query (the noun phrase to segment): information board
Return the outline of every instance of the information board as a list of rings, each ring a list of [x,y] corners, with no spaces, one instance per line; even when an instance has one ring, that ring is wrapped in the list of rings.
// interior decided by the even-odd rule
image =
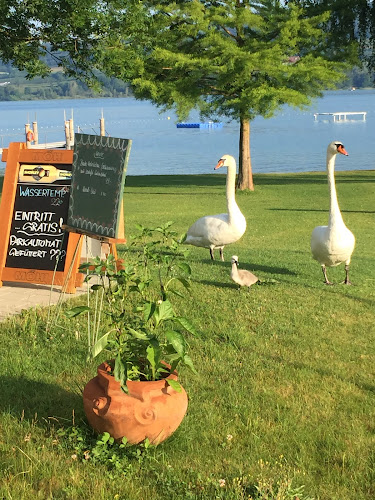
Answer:
[[[63,226],[67,219],[73,157],[72,150],[54,149],[28,149],[24,143],[10,143],[9,147],[3,150],[2,159],[6,164],[0,207],[0,287],[4,281],[24,282],[47,285],[52,284],[62,286],[66,293],[75,293],[76,287],[82,284],[84,276],[78,271],[82,238],[78,235],[64,231]]]
[[[75,134],[75,141],[72,171],[72,178],[66,229],[106,238],[118,238],[119,234],[120,221],[122,214],[122,200],[126,170],[132,140],[85,134]]]
[[[37,173],[33,177],[32,172],[37,172],[41,167],[36,165],[32,168],[21,165],[19,179],[16,191],[6,262],[6,267],[15,268],[63,271],[64,267],[68,239],[61,227],[66,223],[68,210],[70,183],[70,173],[71,165],[63,165],[57,170],[65,173],[66,180],[60,179],[51,180],[50,172],[57,169],[52,165],[43,165],[43,170],[47,175],[38,179]],[[29,179],[34,182],[25,182],[28,178],[27,171],[31,172]]]

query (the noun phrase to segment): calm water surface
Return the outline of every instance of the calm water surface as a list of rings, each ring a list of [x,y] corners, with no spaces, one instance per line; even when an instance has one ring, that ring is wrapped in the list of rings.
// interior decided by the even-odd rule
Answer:
[[[237,122],[223,122],[223,129],[176,129],[176,115],[170,112],[160,114],[156,107],[145,101],[137,101],[132,98],[94,98],[96,99],[0,102],[0,147],[6,147],[11,141],[24,141],[24,123],[38,121],[39,143],[64,140],[64,117],[74,119],[75,130],[90,134],[99,133],[99,120],[103,112],[107,134],[116,137],[133,139],[127,175],[176,174],[190,174],[211,173],[216,162],[223,154],[231,154],[238,158],[239,126]],[[375,127],[375,90],[327,92],[322,99],[315,100],[309,110],[301,111],[286,107],[272,119],[256,118],[251,125],[251,148],[253,173],[278,173],[316,171],[324,170],[326,146],[333,140],[342,140],[350,156],[336,163],[337,170],[373,169],[375,165],[374,143]],[[338,123],[329,119],[314,121],[314,112],[367,111],[366,122],[359,119]],[[199,122],[198,115],[193,112],[188,121]],[[5,164],[0,164],[0,169],[4,169]]]

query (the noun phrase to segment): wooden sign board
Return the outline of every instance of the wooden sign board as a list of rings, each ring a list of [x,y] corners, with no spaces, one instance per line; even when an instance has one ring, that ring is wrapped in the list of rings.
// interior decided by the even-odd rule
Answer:
[[[63,150],[27,149],[23,143],[11,143],[2,158],[7,160],[0,207],[0,285],[5,281],[28,282],[42,284],[54,284],[66,287],[67,293],[75,293],[75,287],[82,284],[83,275],[78,272],[78,248],[80,244],[79,236],[65,232],[63,226],[67,221],[68,212],[73,154],[72,150]]]
[[[72,178],[66,229],[99,238],[119,240],[125,236],[121,233],[123,226],[123,207],[122,200],[126,170],[132,140],[85,134],[75,134],[75,141],[72,171]]]

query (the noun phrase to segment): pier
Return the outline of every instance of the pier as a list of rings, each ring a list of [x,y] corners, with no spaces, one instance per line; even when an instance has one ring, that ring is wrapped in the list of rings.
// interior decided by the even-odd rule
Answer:
[[[362,121],[366,121],[366,118],[367,112],[363,111],[358,112],[354,112],[350,111],[351,112],[332,112],[314,113],[314,121],[318,121],[319,117],[322,116],[329,116],[333,117],[333,122],[351,121],[352,117],[361,117]]]

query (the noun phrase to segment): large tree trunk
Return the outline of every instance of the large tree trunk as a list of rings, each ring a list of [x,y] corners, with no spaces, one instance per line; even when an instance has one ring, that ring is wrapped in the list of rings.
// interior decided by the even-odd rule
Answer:
[[[240,121],[240,128],[239,151],[239,171],[237,181],[237,188],[240,190],[244,190],[248,189],[252,191],[254,190],[251,162],[250,149],[250,120],[241,118]]]

